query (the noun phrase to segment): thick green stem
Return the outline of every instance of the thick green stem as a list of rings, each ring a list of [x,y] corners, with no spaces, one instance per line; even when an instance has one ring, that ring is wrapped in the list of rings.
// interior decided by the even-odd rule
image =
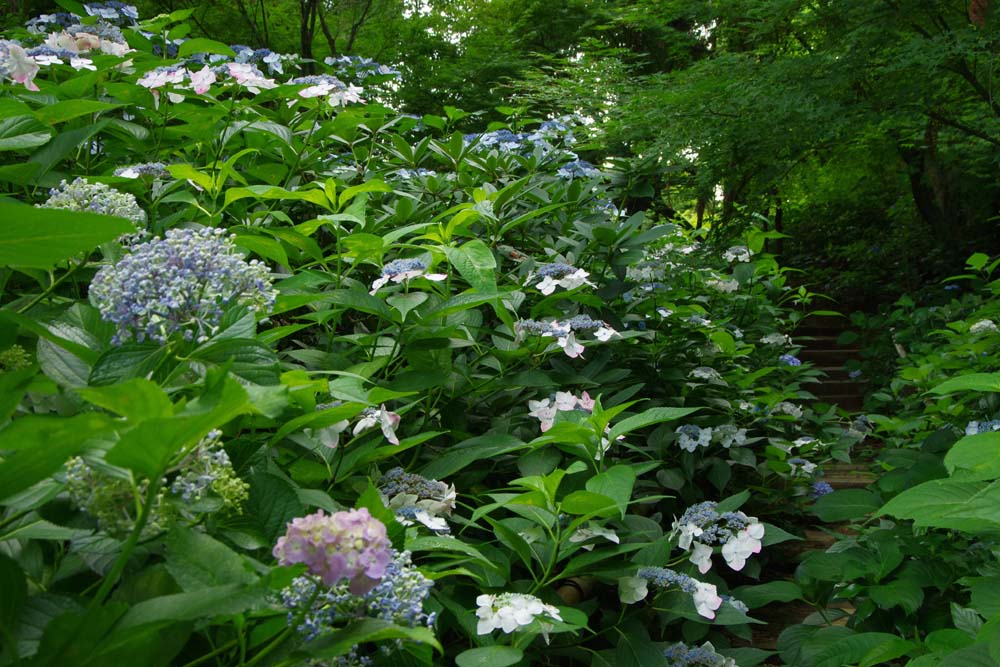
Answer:
[[[89,606],[93,608],[100,606],[114,587],[121,575],[138,542],[141,534],[149,518],[150,513],[158,495],[161,484],[161,478],[157,476],[150,480],[140,514],[120,553],[111,570],[105,578]]]

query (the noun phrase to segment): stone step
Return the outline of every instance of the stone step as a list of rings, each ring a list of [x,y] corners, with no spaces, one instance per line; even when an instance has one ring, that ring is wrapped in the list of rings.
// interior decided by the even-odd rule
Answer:
[[[818,396],[853,395],[863,396],[867,388],[867,383],[849,378],[845,379],[837,379],[832,378],[824,380],[818,384],[810,387],[811,391]]]
[[[827,482],[835,489],[858,488],[864,488],[877,481],[877,475],[873,473],[868,465],[862,464],[832,463],[824,465],[822,480]]]
[[[849,348],[819,348],[812,346],[807,346],[801,350],[798,356],[802,361],[810,361],[817,365],[841,365],[848,361],[860,359],[860,350]]]

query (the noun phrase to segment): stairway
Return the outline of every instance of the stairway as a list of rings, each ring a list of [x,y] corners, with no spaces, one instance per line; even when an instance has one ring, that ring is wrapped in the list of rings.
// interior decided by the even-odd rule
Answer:
[[[847,361],[860,358],[860,350],[855,346],[840,346],[837,342],[841,335],[848,329],[849,321],[844,317],[810,315],[804,319],[793,335],[795,342],[803,347],[798,356],[802,361],[811,363],[816,369],[824,372],[826,376],[820,384],[810,387],[819,401],[834,404],[846,411],[857,412],[862,410],[864,394],[867,388],[867,381],[850,378],[844,366]]]

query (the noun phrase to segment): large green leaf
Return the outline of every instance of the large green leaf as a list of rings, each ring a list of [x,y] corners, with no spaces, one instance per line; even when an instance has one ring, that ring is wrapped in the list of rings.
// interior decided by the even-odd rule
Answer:
[[[457,667],[507,667],[519,663],[523,658],[523,650],[514,647],[499,645],[468,649],[454,657]]]
[[[963,481],[980,481],[1000,478],[1000,433],[994,432],[987,432],[965,437],[956,442],[945,456],[944,463],[949,472],[955,479]]]
[[[496,262],[492,250],[482,241],[477,239],[468,242],[459,247],[443,247],[449,261],[469,284],[479,292],[488,293],[496,293]]]
[[[9,450],[0,464],[0,501],[28,488],[57,471],[67,459],[83,450],[92,438],[111,432],[113,424],[107,416],[94,413],[85,413],[69,418],[46,416],[27,416],[14,421],[0,432],[0,450]]]
[[[815,501],[812,512],[825,522],[836,522],[863,518],[880,507],[880,503],[874,493],[864,489],[842,489],[820,497]]]
[[[171,530],[166,539],[166,568],[184,591],[191,592],[207,587],[237,584],[251,584],[259,578],[250,570],[248,562],[229,547],[206,534],[189,527],[177,525]]]
[[[499,433],[487,433],[487,434],[464,441],[448,449],[424,467],[421,474],[429,478],[442,479],[459,471],[474,463],[488,460],[494,457],[524,448],[527,444],[512,436]]]
[[[212,429],[223,425],[239,414],[249,410],[249,400],[246,392],[235,380],[227,379],[221,384],[214,387],[205,395],[189,404],[185,411],[170,417],[147,419],[123,434],[120,440],[105,456],[109,463],[130,469],[146,478],[156,478],[162,474],[173,455],[185,446],[195,444]]]
[[[677,420],[698,410],[700,408],[685,408],[655,407],[633,416],[622,420],[614,426],[608,436],[609,440],[613,441],[620,436],[641,428],[654,424]]]
[[[379,619],[367,618],[352,622],[342,629],[323,636],[307,644],[305,650],[309,655],[319,658],[330,658],[346,654],[355,645],[368,642],[385,642],[393,640],[404,640],[427,644],[442,652],[441,646],[431,629],[424,627],[404,627]]]
[[[52,131],[30,115],[19,115],[0,119],[0,151],[19,150],[38,147],[48,142],[52,135]]]
[[[990,392],[1000,392],[1000,373],[972,373],[952,378],[936,386],[930,390],[932,393],[943,394],[965,391]]]
[[[610,498],[616,503],[622,519],[624,519],[636,479],[636,473],[630,465],[618,464],[588,480],[585,485],[586,490]]]
[[[136,231],[131,222],[122,218],[83,212],[39,208],[0,201],[0,265],[47,269],[60,262],[90,251],[102,243],[113,240],[124,234]]]
[[[134,628],[141,625],[171,621],[186,621],[240,613],[264,604],[268,597],[268,591],[261,586],[249,586],[242,584],[232,584],[222,586],[204,587],[195,591],[155,597],[135,605],[121,619],[118,629]]]

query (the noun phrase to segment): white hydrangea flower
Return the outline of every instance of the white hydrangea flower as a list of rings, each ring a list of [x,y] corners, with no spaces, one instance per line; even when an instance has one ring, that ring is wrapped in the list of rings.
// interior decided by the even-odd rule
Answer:
[[[695,581],[696,590],[692,596],[697,613],[705,618],[714,619],[715,615],[715,611],[721,607],[723,600],[718,594],[716,585]]]
[[[746,246],[734,246],[727,249],[723,254],[724,261],[731,262],[747,262],[751,261],[752,251]]]
[[[762,545],[761,541],[765,533],[765,527],[754,518],[750,518],[751,523],[723,545],[722,550],[722,555],[731,569],[738,571],[744,567],[748,558],[752,555],[760,552]]]
[[[691,378],[698,379],[725,384],[725,382],[717,371],[710,367],[704,366],[700,366],[693,369],[690,374]]]
[[[992,320],[984,319],[975,323],[970,327],[969,332],[973,334],[977,334],[989,332],[990,333],[994,333],[998,332],[998,327]]]
[[[783,401],[776,404],[772,410],[773,414],[785,414],[791,416],[795,419],[801,418],[803,413],[802,409],[798,406],[786,401]]]
[[[563,621],[559,611],[555,606],[543,603],[540,599],[531,595],[514,593],[506,593],[498,595],[484,594],[477,597],[477,634],[487,634],[496,629],[500,629],[509,634],[521,627],[529,625],[538,617],[546,617],[551,620]]]
[[[697,566],[700,573],[705,574],[711,569],[712,563],[711,558],[713,554],[713,550],[710,546],[700,543],[695,543],[689,559],[691,563]]]
[[[761,338],[761,343],[765,345],[774,346],[792,346],[792,339],[787,335],[779,333],[771,333]]]
[[[721,280],[713,279],[706,281],[706,286],[710,287],[722,293],[732,293],[739,289],[739,282],[735,280]]]
[[[731,424],[724,424],[714,428],[713,439],[725,448],[740,447],[746,444],[747,440],[747,430],[744,428],[739,428]]]

